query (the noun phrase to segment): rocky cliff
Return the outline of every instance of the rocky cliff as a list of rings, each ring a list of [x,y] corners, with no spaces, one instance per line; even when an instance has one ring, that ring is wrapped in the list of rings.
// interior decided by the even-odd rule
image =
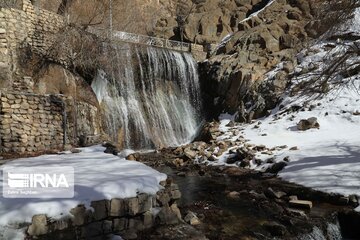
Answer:
[[[226,112],[236,115],[236,120],[244,122],[267,114],[269,110],[275,107],[286,88],[290,80],[288,76],[297,64],[296,54],[322,33],[332,27],[346,15],[346,9],[351,5],[352,1],[343,2],[341,6],[335,2],[331,4],[320,1],[313,1],[303,0],[297,1],[276,0],[267,2],[263,8],[237,23],[237,31],[225,38],[212,53],[209,59],[201,64],[202,84],[206,102],[211,105],[208,109],[210,117],[215,118],[221,113]],[[268,71],[276,67],[280,69],[272,76],[268,76]],[[342,9],[341,13],[337,9]],[[265,78],[270,80],[264,81]]]

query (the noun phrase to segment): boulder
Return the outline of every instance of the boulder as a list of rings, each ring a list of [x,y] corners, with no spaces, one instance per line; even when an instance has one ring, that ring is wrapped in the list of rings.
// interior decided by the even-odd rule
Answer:
[[[319,129],[320,128],[320,124],[318,122],[316,117],[311,117],[313,118],[305,119],[300,120],[300,121],[297,125],[297,129],[301,131],[305,131],[310,129],[315,128]]]
[[[313,205],[311,201],[301,200],[290,200],[289,203],[290,206],[296,208],[298,208],[311,209]]]
[[[31,225],[28,228],[27,233],[32,236],[36,236],[43,235],[48,233],[47,219],[46,215],[42,214],[38,215],[33,216]]]
[[[268,173],[276,174],[282,170],[287,166],[287,163],[283,161],[275,163],[265,171]]]
[[[185,222],[190,223],[188,224],[195,226],[193,225],[197,225],[201,224],[201,222],[197,216],[196,215],[196,214],[190,211],[189,211],[185,217],[184,218]]]
[[[286,227],[284,225],[274,222],[268,222],[263,225],[263,227],[273,236],[284,236],[286,233]]]
[[[105,153],[109,154],[118,155],[119,151],[115,145],[109,142],[106,142],[101,145],[106,148],[104,152]]]

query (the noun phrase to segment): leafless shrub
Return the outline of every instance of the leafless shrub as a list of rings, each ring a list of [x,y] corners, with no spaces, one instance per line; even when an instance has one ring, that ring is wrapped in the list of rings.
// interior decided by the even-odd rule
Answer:
[[[318,37],[326,32],[335,32],[338,30],[342,23],[346,22],[350,17],[351,19],[352,14],[356,8],[360,7],[360,1],[356,0],[326,0],[328,1],[323,1],[319,4],[314,4],[315,9],[313,9],[314,17],[313,21],[308,26],[308,28],[312,28],[317,34]]]
[[[309,73],[303,73],[299,76],[293,76],[297,83],[293,88],[292,93],[294,95],[300,92],[307,95],[319,94],[319,96],[327,93],[331,90],[337,89],[352,83],[351,81],[359,80],[358,78],[354,78],[354,76],[360,74],[360,42],[355,41],[351,43],[338,43],[337,49],[342,48],[339,52],[334,54],[329,51],[320,62],[315,65],[310,66],[310,69],[302,69],[302,71],[309,71]],[[333,48],[336,46],[331,44],[329,47]]]
[[[0,7],[3,8],[15,8],[19,7],[19,1],[17,0],[0,0]]]

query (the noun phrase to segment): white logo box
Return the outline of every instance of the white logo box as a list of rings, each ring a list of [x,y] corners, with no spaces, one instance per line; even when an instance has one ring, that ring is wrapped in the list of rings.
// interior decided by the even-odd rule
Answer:
[[[6,166],[2,168],[2,181],[1,188],[2,186],[3,197],[8,198],[74,198],[74,167],[22,167]]]

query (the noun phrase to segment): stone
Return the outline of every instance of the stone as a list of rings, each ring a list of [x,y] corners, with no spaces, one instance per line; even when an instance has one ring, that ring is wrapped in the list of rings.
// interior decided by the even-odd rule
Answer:
[[[341,196],[338,201],[340,205],[348,205],[349,203],[349,198],[344,196]]]
[[[73,148],[69,151],[71,151],[71,153],[76,154],[77,153],[81,153],[81,150],[79,149]]]
[[[301,210],[297,209],[295,209],[287,208],[287,211],[293,215],[295,216],[307,218],[307,216],[305,212]]]
[[[287,163],[283,161],[275,163],[266,170],[267,173],[276,174],[282,170],[287,166]]]
[[[177,205],[178,204],[174,203],[170,206],[171,209],[176,215],[180,222],[182,220],[182,216],[180,210]]]
[[[118,155],[119,151],[116,146],[111,143],[107,142],[103,143],[102,146],[106,148],[104,152],[105,153],[116,155]]]
[[[128,220],[125,218],[117,218],[113,220],[113,228],[115,233],[119,233],[126,229],[127,224]]]
[[[70,212],[73,216],[73,217],[72,221],[74,226],[80,226],[86,224],[88,220],[88,213],[84,205],[80,205],[70,210]]]
[[[286,227],[284,225],[276,223],[277,222],[268,222],[263,225],[264,226],[266,230],[270,232],[272,236],[284,236],[286,232]]]
[[[132,198],[125,199],[125,210],[126,214],[129,214],[130,216],[134,216],[139,213],[140,208],[139,205],[139,199],[136,197]]]
[[[143,224],[145,228],[145,229],[150,228],[154,225],[154,220],[153,215],[149,210],[147,213],[146,211],[143,215]]]
[[[349,195],[349,204],[354,207],[358,207],[359,205],[358,200],[358,196],[356,195]]]
[[[180,199],[182,195],[180,191],[181,190],[172,190],[171,193],[171,198],[172,200],[176,200]]]
[[[173,165],[175,165],[177,167],[181,167],[185,165],[184,160],[180,158],[177,158],[172,161]]]
[[[162,190],[158,192],[156,198],[158,202],[159,202],[161,206],[163,206],[167,205],[170,201],[171,199],[169,195],[166,191]]]
[[[228,193],[227,196],[228,198],[233,199],[239,199],[240,197],[240,193],[236,191],[232,191]]]
[[[102,220],[107,218],[109,214],[110,205],[110,201],[108,200],[102,200],[98,201],[92,201],[90,205],[94,210],[93,215],[94,219],[98,221],[98,220]]]
[[[303,131],[304,131],[308,130],[312,128],[316,128],[318,129],[320,128],[320,124],[318,123],[317,118],[313,117],[312,118],[306,119],[304,119],[300,120],[300,121],[297,125],[297,129]]]
[[[113,217],[123,217],[125,214],[125,204],[123,199],[111,199],[110,204],[110,216]]]
[[[113,226],[113,222],[108,220],[106,220],[102,222],[102,228],[103,234],[108,234],[112,232]]]
[[[32,236],[38,236],[43,235],[48,233],[47,217],[43,214],[39,214],[41,215],[36,215],[32,217],[32,222],[30,226],[28,228],[27,233]]]
[[[265,195],[270,198],[273,198],[280,199],[287,195],[285,192],[279,191],[275,191],[271,188],[270,187],[265,191]]]
[[[152,203],[153,197],[150,195],[142,193],[138,195],[139,207],[139,213],[143,213],[149,211],[152,207]]]
[[[135,154],[131,154],[127,156],[126,159],[130,161],[136,161],[137,159],[136,155]]]
[[[289,203],[290,206],[296,208],[298,208],[311,209],[312,207],[313,206],[311,201],[301,200],[290,200]]]
[[[184,216],[184,221],[189,224],[193,226],[195,226],[201,224],[201,223],[200,219],[196,216],[196,214],[190,211],[189,211],[185,217]]]
[[[176,212],[175,212],[167,205],[166,205],[162,207],[156,218],[158,219],[160,224],[177,224],[179,221],[179,219]]]
[[[246,168],[250,166],[250,161],[248,159],[244,159],[240,162],[239,166],[243,168]]]
[[[185,156],[192,160],[196,158],[197,154],[197,153],[189,148],[185,148],[184,151]]]
[[[103,231],[103,223],[101,222],[94,222],[82,227],[81,233],[83,238],[88,239],[94,239],[92,238],[98,236],[102,235]]]
[[[298,197],[295,195],[291,195],[290,197],[289,195],[289,200],[298,200]]]

